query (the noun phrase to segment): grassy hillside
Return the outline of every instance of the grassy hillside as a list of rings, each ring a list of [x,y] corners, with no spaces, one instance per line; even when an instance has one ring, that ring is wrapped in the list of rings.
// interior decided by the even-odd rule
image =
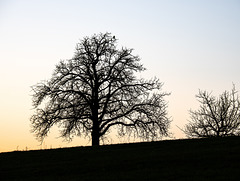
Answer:
[[[117,145],[111,145],[96,147],[82,147],[59,149],[18,152],[0,153],[0,180],[192,180],[240,180],[240,137],[228,137],[230,138],[212,139],[176,140],[154,142],[148,143],[140,143]]]

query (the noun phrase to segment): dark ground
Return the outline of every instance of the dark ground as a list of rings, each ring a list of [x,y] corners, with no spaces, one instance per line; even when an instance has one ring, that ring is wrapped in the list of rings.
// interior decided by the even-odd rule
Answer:
[[[7,153],[0,153],[0,180],[84,180],[155,180],[182,180],[186,181],[201,180],[240,180],[240,137],[230,137],[226,138],[199,139],[187,140],[174,140],[144,143],[140,143],[116,145],[109,145],[97,147],[82,147],[55,149],[48,150],[26,151],[19,151]]]

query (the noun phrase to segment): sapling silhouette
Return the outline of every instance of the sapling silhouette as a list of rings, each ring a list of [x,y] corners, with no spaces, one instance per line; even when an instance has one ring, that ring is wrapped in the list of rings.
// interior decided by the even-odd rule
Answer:
[[[238,97],[236,89],[234,85],[230,92],[226,91],[224,92],[217,98],[213,96],[209,93],[205,91],[199,91],[199,94],[196,96],[201,104],[199,110],[195,111],[190,111],[191,121],[185,126],[184,130],[185,134],[189,137],[214,137],[235,136],[240,135],[240,101]]]

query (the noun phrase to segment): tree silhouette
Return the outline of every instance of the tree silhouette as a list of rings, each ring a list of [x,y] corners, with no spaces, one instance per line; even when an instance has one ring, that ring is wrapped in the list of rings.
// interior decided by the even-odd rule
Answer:
[[[184,130],[185,134],[189,137],[214,137],[233,136],[240,135],[240,102],[234,85],[231,92],[225,91],[220,95],[218,99],[209,93],[205,91],[199,91],[199,94],[196,96],[201,104],[199,110],[195,111],[190,111],[191,121],[186,125]]]
[[[170,120],[167,116],[167,105],[164,98],[168,93],[161,93],[162,83],[156,78],[150,80],[138,79],[134,73],[143,71],[146,69],[139,63],[140,57],[132,55],[132,49],[123,48],[117,49],[117,39],[109,33],[105,33],[83,38],[77,45],[75,54],[73,58],[65,61],[61,61],[56,67],[51,79],[37,84],[31,88],[34,90],[33,101],[33,105],[37,112],[31,118],[32,130],[41,141],[45,138],[53,125],[58,125],[61,129],[61,136],[70,140],[75,136],[86,136],[92,138],[92,145],[99,145],[99,141],[109,132],[112,127],[117,128],[120,136],[126,135],[139,137],[143,139],[157,139],[168,135],[168,131]],[[40,108],[44,101],[46,106],[44,108]]]

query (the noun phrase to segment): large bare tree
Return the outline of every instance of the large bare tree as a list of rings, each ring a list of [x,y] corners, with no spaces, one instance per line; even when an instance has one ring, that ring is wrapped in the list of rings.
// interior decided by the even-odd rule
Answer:
[[[120,135],[133,135],[145,139],[157,139],[163,136],[168,136],[168,131],[170,120],[167,116],[167,105],[163,97],[170,94],[161,91],[162,83],[156,78],[149,80],[140,79],[136,77],[135,73],[146,70],[139,62],[140,58],[132,54],[132,49],[124,48],[117,49],[117,39],[109,33],[101,34],[86,37],[77,44],[75,54],[73,58],[65,61],[61,61],[56,67],[51,79],[37,84],[33,88],[33,105],[37,112],[31,118],[32,130],[40,140],[44,139],[53,125],[58,125],[61,129],[61,136],[70,139],[74,136],[89,136],[92,140],[92,145],[99,145],[100,139],[109,132],[110,128],[114,127],[118,129]],[[45,102],[45,107],[41,106]]]
[[[184,131],[188,137],[214,137],[233,136],[240,135],[240,101],[238,97],[236,89],[234,85],[233,88],[230,92],[226,91],[221,94],[218,98],[205,91],[199,91],[199,94],[196,96],[201,104],[199,109],[196,111],[190,111],[191,120],[185,127]]]

